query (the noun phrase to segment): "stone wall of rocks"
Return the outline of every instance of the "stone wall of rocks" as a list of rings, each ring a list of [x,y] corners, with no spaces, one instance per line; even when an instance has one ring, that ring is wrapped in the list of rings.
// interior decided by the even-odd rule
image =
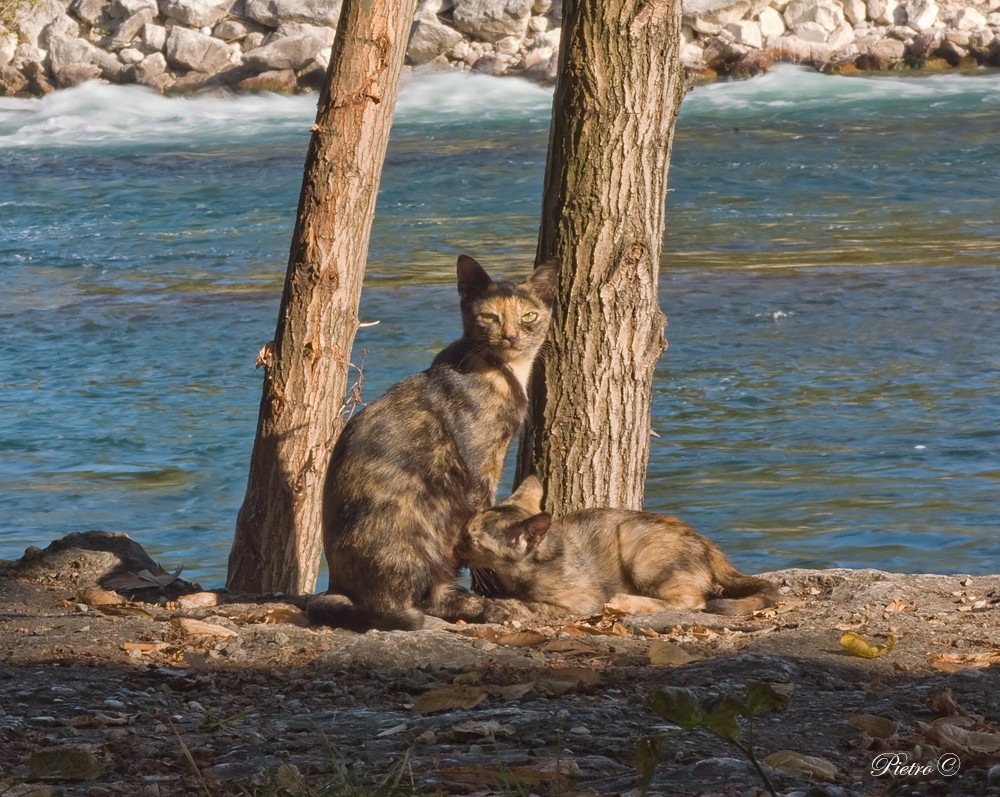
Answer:
[[[162,92],[189,92],[209,89],[262,90],[286,93],[319,88],[327,69],[341,0],[23,0],[12,24],[0,25],[0,95],[38,95],[91,80],[141,84]],[[777,62],[803,63],[835,71],[1000,66],[1000,0],[685,0],[681,58],[691,72],[705,77],[757,74]],[[406,59],[412,67],[469,70],[494,75],[519,75],[543,82],[554,80],[561,29],[562,0],[422,0],[415,16]]]

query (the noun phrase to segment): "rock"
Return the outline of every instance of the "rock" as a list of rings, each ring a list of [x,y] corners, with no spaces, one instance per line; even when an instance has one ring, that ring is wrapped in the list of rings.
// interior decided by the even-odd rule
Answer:
[[[459,42],[463,40],[463,35],[456,30],[438,21],[434,19],[419,18],[412,24],[407,54],[410,60],[415,65],[422,65],[447,52]]]
[[[950,22],[950,26],[960,31],[970,31],[987,27],[987,21],[985,16],[974,8],[969,7],[961,8],[952,15]]]
[[[511,35],[523,38],[527,29],[528,20],[532,13],[532,0],[456,0],[453,12],[453,23],[458,30],[480,40],[492,42]]]
[[[290,69],[276,69],[269,72],[262,72],[258,75],[242,79],[237,85],[244,91],[268,91],[278,94],[294,94],[298,86],[298,81],[295,76],[295,72]]]
[[[937,20],[940,8],[934,0],[905,0],[902,6],[906,14],[906,23],[917,32],[923,32],[933,27]]]
[[[151,11],[154,16],[159,15],[159,8],[156,0],[112,0],[108,12],[110,17],[118,19],[125,19],[145,9]]]
[[[228,18],[218,23],[213,31],[213,36],[222,40],[228,43],[232,43],[244,40],[250,33],[257,32],[263,34],[265,29],[261,26],[257,24],[247,20]],[[262,40],[253,46],[259,46]]]
[[[473,67],[473,71],[493,76],[498,76],[507,72],[513,62],[513,57],[499,53],[494,52],[485,54],[476,61]]]
[[[245,16],[270,28],[276,28],[285,23],[293,23],[297,22],[318,25],[336,26],[339,20],[341,4],[340,0],[246,0]]]
[[[109,10],[110,6],[110,0],[73,0],[69,6],[69,10],[77,19],[91,26],[96,26],[101,20],[105,12]]]
[[[849,22],[843,21],[827,38],[826,43],[834,50],[839,52],[854,46],[854,32],[853,28]]]
[[[940,47],[944,40],[944,35],[942,29],[934,29],[920,34],[913,39],[908,45],[910,53],[916,58],[921,60],[926,58],[932,53]]]
[[[269,71],[290,69],[299,71],[313,61],[320,50],[331,45],[335,36],[332,28],[303,24],[283,25],[263,46],[244,53],[243,62],[254,70]]]
[[[24,63],[20,68],[24,76],[28,82],[26,89],[27,92],[34,96],[40,96],[50,93],[55,90],[53,85],[49,82],[46,72],[45,66],[39,61],[30,61]]]
[[[136,47],[127,47],[118,52],[118,56],[120,61],[127,66],[131,66],[142,62],[147,55]]]
[[[148,23],[143,27],[141,35],[143,44],[148,52],[158,52],[163,50],[165,46],[167,32],[165,27],[156,24]]]
[[[166,72],[167,68],[167,62],[165,56],[160,52],[155,52],[148,55],[141,61],[134,65],[131,73],[135,82],[139,83],[143,85],[148,85],[158,77]]]
[[[876,42],[858,56],[856,62],[859,68],[872,71],[884,71],[891,68],[903,60],[906,49],[904,43],[893,39],[883,39]]]
[[[40,2],[29,5],[22,5],[15,14],[16,28],[19,34],[19,42],[39,47],[39,39],[43,30],[56,20],[65,15],[65,7],[57,0],[40,0]]]
[[[214,25],[225,17],[229,12],[236,0],[160,0],[160,13],[164,16],[173,18],[185,25],[196,28]]]
[[[968,56],[968,51],[960,45],[949,39],[945,39],[940,46],[933,54],[942,58],[952,67],[958,67]]]
[[[866,21],[867,8],[864,0],[844,0],[842,5],[845,18],[851,25],[856,26]]]
[[[217,73],[230,64],[231,49],[227,44],[210,36],[175,25],[166,35],[165,54],[169,63],[182,69],[209,74]]]
[[[725,30],[732,35],[736,44],[757,49],[763,48],[763,39],[761,27],[758,23],[744,20],[736,21],[726,25]]]
[[[122,22],[107,45],[107,49],[113,52],[119,51],[131,44],[141,33],[146,25],[151,24],[154,14],[148,9],[143,9]]]
[[[95,46],[84,40],[76,38],[53,40],[49,53],[49,62],[52,75],[56,85],[62,89],[78,85],[88,80],[96,79],[102,77],[102,69],[93,61],[98,51]]]
[[[759,24],[762,37],[767,41],[772,40],[784,34],[787,29],[783,16],[775,9],[769,6],[762,11],[759,16]]]
[[[0,35],[0,65],[6,66],[10,64],[14,57],[18,44],[18,39],[16,33],[4,33]]]
[[[43,29],[39,35],[38,40],[39,47],[46,49],[50,48],[52,41],[65,38],[77,38],[80,34],[80,27],[77,21],[64,13],[51,22]]]
[[[0,64],[0,96],[12,96],[21,93],[27,87],[28,82],[20,70],[6,64]]]

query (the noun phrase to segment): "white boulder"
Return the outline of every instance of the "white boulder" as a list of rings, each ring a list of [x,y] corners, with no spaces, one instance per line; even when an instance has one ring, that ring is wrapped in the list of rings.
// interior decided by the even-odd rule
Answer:
[[[516,36],[523,38],[527,30],[528,21],[532,14],[533,0],[455,0],[453,15],[453,23],[458,30],[480,40],[495,42],[508,36]]]
[[[160,0],[159,5],[161,14],[166,17],[172,18],[187,26],[198,28],[214,25],[225,17],[229,12],[236,0]]]
[[[464,38],[462,34],[434,18],[419,17],[412,24],[407,53],[410,60],[414,65],[421,65],[426,64],[448,51]]]
[[[165,55],[168,62],[177,68],[210,74],[216,73],[230,65],[231,47],[220,40],[180,26],[173,26],[166,36]]]
[[[274,29],[284,23],[298,22],[319,25],[336,26],[339,20],[341,0],[246,0],[245,13],[246,17]]]

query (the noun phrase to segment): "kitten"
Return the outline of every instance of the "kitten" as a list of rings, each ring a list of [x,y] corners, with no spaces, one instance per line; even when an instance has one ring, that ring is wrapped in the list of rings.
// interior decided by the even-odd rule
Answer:
[[[544,261],[523,284],[492,280],[474,259],[461,255],[457,267],[463,336],[439,353],[428,370],[402,380],[348,421],[333,448],[326,478],[323,503],[323,542],[330,575],[328,593],[311,601],[307,611],[311,622],[356,630],[416,628],[422,626],[424,610],[447,619],[495,622],[508,617],[504,604],[459,589],[455,584],[459,561],[455,552],[462,527],[471,516],[493,504],[509,444],[522,426],[527,407],[526,387],[533,361],[546,336],[558,272],[557,261]]]
[[[715,544],[675,517],[628,510],[591,508],[555,518],[541,510],[542,486],[535,477],[527,477],[508,500],[473,517],[463,533],[458,552],[470,566],[490,569],[510,597],[542,605],[533,609],[540,616],[588,616],[600,613],[614,595],[625,593],[659,599],[679,609],[701,609],[720,614],[739,614],[774,605],[778,596],[776,588],[766,580],[738,573]]]

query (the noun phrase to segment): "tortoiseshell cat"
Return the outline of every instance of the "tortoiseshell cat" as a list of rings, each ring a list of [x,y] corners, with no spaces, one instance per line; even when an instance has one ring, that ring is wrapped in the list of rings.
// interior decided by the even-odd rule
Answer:
[[[474,259],[461,255],[456,266],[464,335],[439,353],[428,370],[402,380],[348,421],[333,448],[324,487],[323,540],[330,577],[328,593],[313,600],[306,611],[311,622],[356,630],[419,628],[425,611],[445,618],[484,622],[508,619],[504,604],[461,590],[455,583],[459,562],[454,552],[463,526],[471,516],[493,504],[508,447],[523,422],[527,406],[526,387],[533,361],[546,336],[558,272],[557,261],[544,261],[523,284],[492,280]]]
[[[508,500],[471,518],[463,533],[458,551],[470,566],[489,569],[510,598],[533,602],[524,609],[536,616],[597,615],[614,595],[625,594],[654,598],[680,609],[700,609],[719,614],[744,614],[775,604],[779,593],[767,580],[738,573],[715,544],[675,517],[618,509],[586,509],[555,518],[541,510],[542,486],[535,477],[527,477]]]

